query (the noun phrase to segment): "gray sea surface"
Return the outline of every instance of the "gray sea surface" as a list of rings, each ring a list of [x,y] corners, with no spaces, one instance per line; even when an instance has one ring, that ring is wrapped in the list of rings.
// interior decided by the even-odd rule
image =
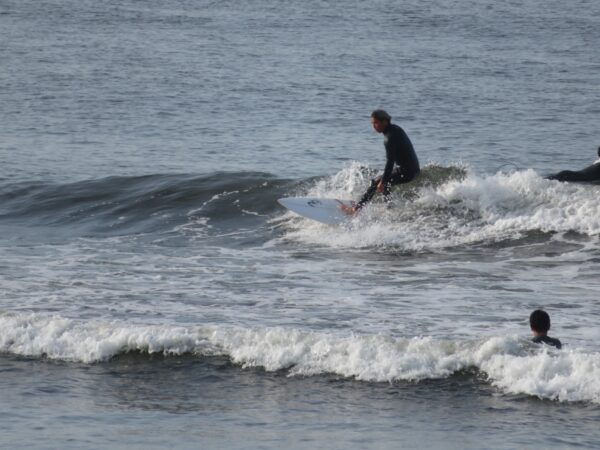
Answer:
[[[600,6],[597,2],[381,1],[183,1],[0,0],[0,448],[470,448],[597,448],[600,444],[600,277],[600,185],[546,180],[547,174],[586,167],[597,160],[600,80]],[[369,114],[384,107],[411,138],[423,169],[420,180],[396,190],[389,204],[377,200],[345,224],[334,228],[304,219],[282,208],[276,200],[287,195],[358,199],[386,160],[381,136],[371,129]],[[552,318],[551,334],[564,342],[562,351],[531,343],[528,316],[536,308],[544,308]]]

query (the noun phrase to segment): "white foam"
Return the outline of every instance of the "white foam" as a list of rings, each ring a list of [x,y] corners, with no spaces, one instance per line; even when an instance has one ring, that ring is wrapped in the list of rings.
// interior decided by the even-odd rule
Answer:
[[[483,176],[469,172],[465,179],[450,181],[437,187],[424,187],[420,189],[418,198],[412,202],[397,199],[390,208],[380,204],[370,204],[347,227],[328,227],[303,219],[289,221],[286,237],[308,243],[329,246],[351,248],[376,247],[397,247],[409,251],[450,247],[473,243],[518,238],[531,231],[554,232],[572,231],[588,235],[600,235],[600,204],[597,200],[600,194],[600,186],[582,185],[545,180],[532,170]],[[354,165],[325,180],[320,181],[307,193],[311,196],[357,198],[366,187],[367,182],[359,165]]]
[[[106,360],[120,353],[135,351],[144,351],[150,353],[180,354],[194,351],[205,346],[208,350],[210,346],[196,331],[179,327],[145,326],[129,326],[116,322],[82,322],[55,316],[45,316],[32,313],[30,314],[5,314],[0,316],[0,351],[27,356],[43,356],[48,358],[83,362],[87,363]]]
[[[79,361],[87,363],[106,360],[118,354],[135,351],[170,354],[225,355],[245,367],[261,366],[270,371],[289,369],[290,375],[313,375],[332,373],[369,382],[434,379],[447,377],[460,370],[475,368],[487,374],[491,383],[506,393],[519,393],[562,401],[585,401],[600,403],[600,354],[576,349],[557,350],[537,345],[516,336],[492,337],[475,341],[442,341],[427,337],[398,338],[380,335],[343,335],[302,331],[277,327],[273,328],[183,327],[160,325],[128,325],[117,322],[86,322],[31,313],[6,313],[0,315],[0,351],[27,356],[43,356],[53,359]]]

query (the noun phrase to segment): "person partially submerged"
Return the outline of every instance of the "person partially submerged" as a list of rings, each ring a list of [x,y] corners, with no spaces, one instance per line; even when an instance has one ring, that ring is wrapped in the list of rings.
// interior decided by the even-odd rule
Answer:
[[[384,144],[386,152],[386,163],[383,174],[372,180],[370,186],[358,202],[352,206],[346,206],[340,203],[340,207],[346,214],[354,214],[372,199],[376,193],[381,193],[387,198],[390,193],[390,186],[411,182],[420,172],[420,165],[411,141],[405,132],[400,126],[391,123],[391,116],[385,111],[380,109],[372,112],[370,117],[371,123],[375,131],[384,135]]]
[[[564,170],[555,174],[550,175],[546,178],[550,180],[555,180],[563,182],[567,181],[576,182],[600,182],[600,146],[598,149],[598,155],[599,159],[595,161],[592,165],[578,171]]]
[[[532,340],[535,343],[541,343],[553,346],[560,350],[562,346],[560,339],[549,337],[547,334],[550,327],[550,317],[544,310],[536,310],[531,313],[529,321],[530,321],[530,327],[534,336]]]

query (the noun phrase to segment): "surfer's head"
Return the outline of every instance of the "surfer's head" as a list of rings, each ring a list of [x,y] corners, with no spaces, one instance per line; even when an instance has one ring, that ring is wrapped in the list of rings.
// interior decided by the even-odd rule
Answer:
[[[529,321],[531,329],[535,334],[543,335],[547,334],[547,333],[550,328],[550,317],[545,311],[541,310],[536,310],[531,313]]]
[[[598,148],[598,155],[600,158],[600,145]]]
[[[372,112],[371,115],[371,122],[373,127],[376,132],[381,133],[385,130],[390,123],[392,117],[384,110],[379,109]]]

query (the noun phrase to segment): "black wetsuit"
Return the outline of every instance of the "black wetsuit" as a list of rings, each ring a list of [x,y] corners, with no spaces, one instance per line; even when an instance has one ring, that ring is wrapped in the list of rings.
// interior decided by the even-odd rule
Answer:
[[[550,336],[536,336],[531,340],[535,343],[542,343],[556,347],[557,349],[561,349],[562,345],[559,339],[548,337]]]
[[[384,144],[386,151],[386,164],[383,175],[372,180],[370,186],[357,205],[358,209],[373,198],[377,190],[377,186],[381,180],[385,186],[384,193],[384,197],[389,195],[390,186],[410,182],[420,173],[420,169],[419,162],[411,142],[407,135],[402,128],[397,125],[390,123],[384,131]]]
[[[566,181],[581,182],[600,182],[600,162],[597,162],[583,169],[576,171],[565,170],[553,175],[550,175],[546,178],[552,180],[557,180],[562,182]]]

